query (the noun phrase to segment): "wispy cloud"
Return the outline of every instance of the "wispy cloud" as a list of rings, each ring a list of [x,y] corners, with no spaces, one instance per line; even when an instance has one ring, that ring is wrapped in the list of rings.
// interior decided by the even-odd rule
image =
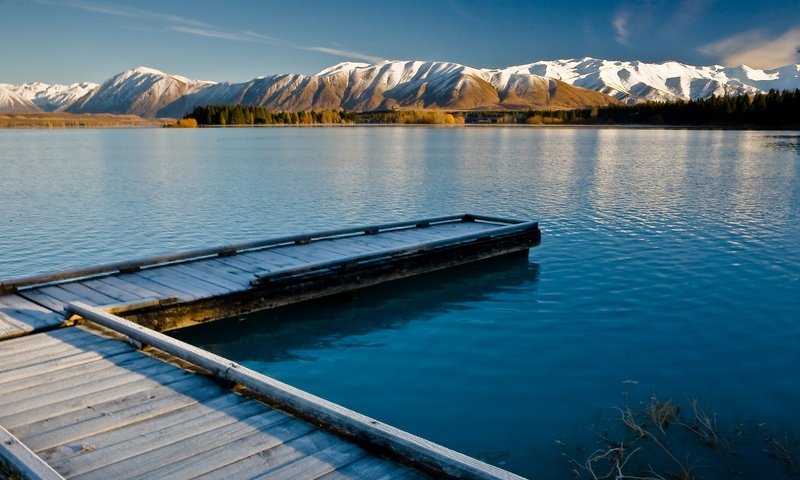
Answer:
[[[614,15],[612,19],[612,23],[616,36],[617,42],[623,45],[628,45],[630,37],[630,28],[631,12],[628,10],[618,10]]]
[[[110,16],[129,18],[135,19],[135,18],[166,23],[188,25],[193,25],[199,27],[212,27],[208,23],[185,17],[167,14],[125,6],[112,4],[98,3],[81,0],[55,1],[56,0],[32,0],[36,3],[53,6],[72,8]]]
[[[757,29],[738,34],[699,47],[700,52],[716,57],[721,64],[733,66],[744,64],[754,68],[772,68],[797,63],[800,59],[798,52],[800,48],[800,26],[796,26],[777,37],[771,36],[763,30]]]
[[[200,28],[180,26],[170,26],[170,30],[182,33],[211,38],[215,38],[233,41],[255,42],[266,43],[276,43],[278,39],[253,32],[244,31],[242,32],[228,32],[211,28]]]
[[[209,38],[240,42],[250,42],[270,44],[281,44],[294,49],[319,52],[338,57],[361,60],[376,63],[385,59],[353,50],[335,47],[297,45],[278,38],[251,31],[228,31],[206,22],[186,17],[168,14],[115,4],[100,3],[84,0],[33,0],[34,2],[45,5],[77,9],[103,15],[124,18],[134,20],[143,20],[149,24],[155,24],[159,27],[179,33]]]
[[[372,63],[378,63],[383,61],[386,59],[380,57],[367,54],[356,51],[345,49],[328,47],[318,46],[308,46],[292,45],[295,47],[304,50],[320,52],[339,57],[363,60]]]

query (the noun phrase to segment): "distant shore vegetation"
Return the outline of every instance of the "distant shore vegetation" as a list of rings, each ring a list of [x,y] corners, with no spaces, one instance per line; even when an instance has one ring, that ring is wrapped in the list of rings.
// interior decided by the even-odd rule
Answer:
[[[763,94],[734,96],[713,96],[707,99],[669,102],[650,102],[633,105],[615,105],[583,109],[567,110],[485,111],[405,110],[354,112],[340,110],[292,112],[270,110],[260,106],[232,105],[210,105],[197,107],[172,126],[182,127],[193,126],[190,121],[196,121],[198,126],[319,125],[350,124],[455,125],[467,124],[570,125],[639,125],[750,128],[783,128],[800,126],[800,88],[793,91],[771,91]]]
[[[0,113],[0,128],[117,128],[140,127],[155,127],[163,125],[163,121],[159,119],[147,119],[134,115],[92,114],[74,114],[59,112],[51,113]]]

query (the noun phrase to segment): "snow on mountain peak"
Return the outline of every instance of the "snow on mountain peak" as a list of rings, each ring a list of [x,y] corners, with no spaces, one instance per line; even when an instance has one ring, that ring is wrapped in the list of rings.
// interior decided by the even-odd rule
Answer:
[[[371,66],[370,64],[358,62],[341,62],[325,69],[314,75],[317,76],[325,76],[334,74],[339,73],[350,72],[356,69],[361,68],[365,68]]]

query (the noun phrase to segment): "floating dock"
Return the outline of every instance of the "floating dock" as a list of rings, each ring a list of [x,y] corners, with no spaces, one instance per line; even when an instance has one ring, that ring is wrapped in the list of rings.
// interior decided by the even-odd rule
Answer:
[[[500,255],[526,252],[541,241],[537,223],[472,215],[460,215],[286,237],[0,282],[0,477],[11,472],[24,478],[295,478],[299,479],[396,478],[468,478],[519,479],[515,475],[378,422],[155,331],[171,329],[340,292]]]

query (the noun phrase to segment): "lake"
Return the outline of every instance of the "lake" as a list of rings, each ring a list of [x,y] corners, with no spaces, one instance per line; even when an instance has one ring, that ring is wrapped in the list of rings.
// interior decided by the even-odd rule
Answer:
[[[0,279],[181,250],[347,226],[467,212],[539,220],[543,242],[527,257],[492,260],[326,299],[178,331],[171,334],[303,389],[416,434],[528,477],[543,478],[591,478],[578,465],[597,448],[608,449],[623,406],[641,407],[653,396],[681,404],[686,415],[693,396],[745,453],[738,461],[747,475],[777,478],[789,472],[763,452],[762,439],[778,439],[798,451],[800,419],[792,406],[800,404],[800,132],[643,129],[354,127],[344,128],[51,130],[0,131]],[[729,472],[702,468],[717,453],[700,449],[680,453],[707,478],[730,478]]]

